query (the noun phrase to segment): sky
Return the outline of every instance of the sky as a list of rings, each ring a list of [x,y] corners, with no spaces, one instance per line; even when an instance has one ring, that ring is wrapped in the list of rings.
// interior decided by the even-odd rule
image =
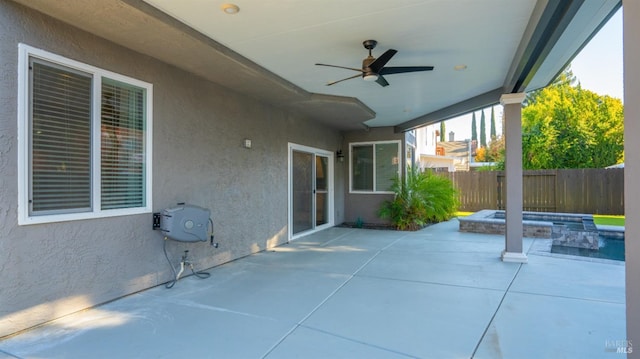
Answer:
[[[623,62],[622,39],[622,10],[619,10],[603,27],[571,62],[571,69],[583,88],[594,92],[600,95],[607,95],[623,100]],[[446,133],[454,131],[456,140],[471,139],[471,114],[445,121]],[[501,133],[501,126],[502,106],[495,106],[497,133]],[[487,136],[489,140],[490,122],[490,108],[485,110],[485,115]],[[476,118],[478,130],[480,125],[480,112],[476,110]]]

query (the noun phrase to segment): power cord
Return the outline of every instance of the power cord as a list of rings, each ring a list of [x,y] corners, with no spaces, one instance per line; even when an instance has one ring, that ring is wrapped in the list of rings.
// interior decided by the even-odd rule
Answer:
[[[177,278],[177,273],[168,256],[166,249],[166,243],[168,239],[165,236],[165,239],[163,243],[163,250],[165,257],[171,268],[173,274],[173,278],[175,278],[170,282],[166,283],[165,286],[167,288],[172,288],[175,284],[177,281],[176,276]]]

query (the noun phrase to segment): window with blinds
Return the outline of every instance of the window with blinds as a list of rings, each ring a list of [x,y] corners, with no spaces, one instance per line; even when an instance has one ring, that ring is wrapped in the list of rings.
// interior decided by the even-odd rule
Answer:
[[[393,183],[393,179],[400,174],[400,144],[397,140],[392,142],[360,143],[353,143],[350,147],[350,188],[351,192],[375,192],[388,193]]]
[[[144,94],[144,90],[140,88],[104,78],[102,82],[101,131],[101,209],[127,208],[143,206],[144,202]]]
[[[150,117],[151,85],[146,83],[71,60],[20,44],[20,58],[26,65],[20,67],[19,94],[20,109],[19,142],[27,144],[19,150],[19,170],[21,183],[19,187],[19,224],[29,224],[150,212],[150,135],[151,121]]]
[[[374,187],[374,147],[372,143],[368,145],[355,145],[351,147],[352,181],[351,189],[354,191],[373,191]]]
[[[83,73],[67,70],[51,64],[31,61],[31,96],[32,100],[31,141],[31,194],[30,198],[31,214],[65,213],[91,210],[91,118],[92,108],[91,103],[92,77]]]

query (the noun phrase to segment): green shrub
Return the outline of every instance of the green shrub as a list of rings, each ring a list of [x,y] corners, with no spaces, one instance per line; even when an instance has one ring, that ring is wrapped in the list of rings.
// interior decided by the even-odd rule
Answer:
[[[381,218],[390,220],[398,230],[417,230],[429,223],[434,223],[447,220],[455,216],[459,204],[457,192],[452,183],[448,178],[436,175],[429,171],[423,172],[410,168],[404,181],[397,177],[393,181],[392,190],[395,194],[393,201],[384,201],[378,213]]]

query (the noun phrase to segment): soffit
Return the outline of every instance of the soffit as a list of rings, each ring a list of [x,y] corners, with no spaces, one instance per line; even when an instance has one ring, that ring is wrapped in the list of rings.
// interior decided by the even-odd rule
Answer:
[[[343,130],[367,127],[393,126],[402,131],[451,117],[497,101],[501,93],[532,90],[548,84],[620,4],[620,0],[586,1],[484,0],[352,0],[348,1],[318,0],[268,2],[256,0],[238,0],[240,13],[228,16],[219,8],[224,1],[212,0],[14,0],[97,35],[196,74],[237,92],[293,111]],[[387,66],[434,65],[435,71],[386,76],[390,86],[384,87],[357,78],[331,86],[324,86],[327,82],[356,74],[348,70],[315,66],[316,62],[358,68],[367,53],[361,42],[368,39],[378,40],[374,57],[391,48],[398,50]],[[456,71],[456,65],[466,65],[466,71]],[[523,65],[532,57],[536,57],[529,67]]]

